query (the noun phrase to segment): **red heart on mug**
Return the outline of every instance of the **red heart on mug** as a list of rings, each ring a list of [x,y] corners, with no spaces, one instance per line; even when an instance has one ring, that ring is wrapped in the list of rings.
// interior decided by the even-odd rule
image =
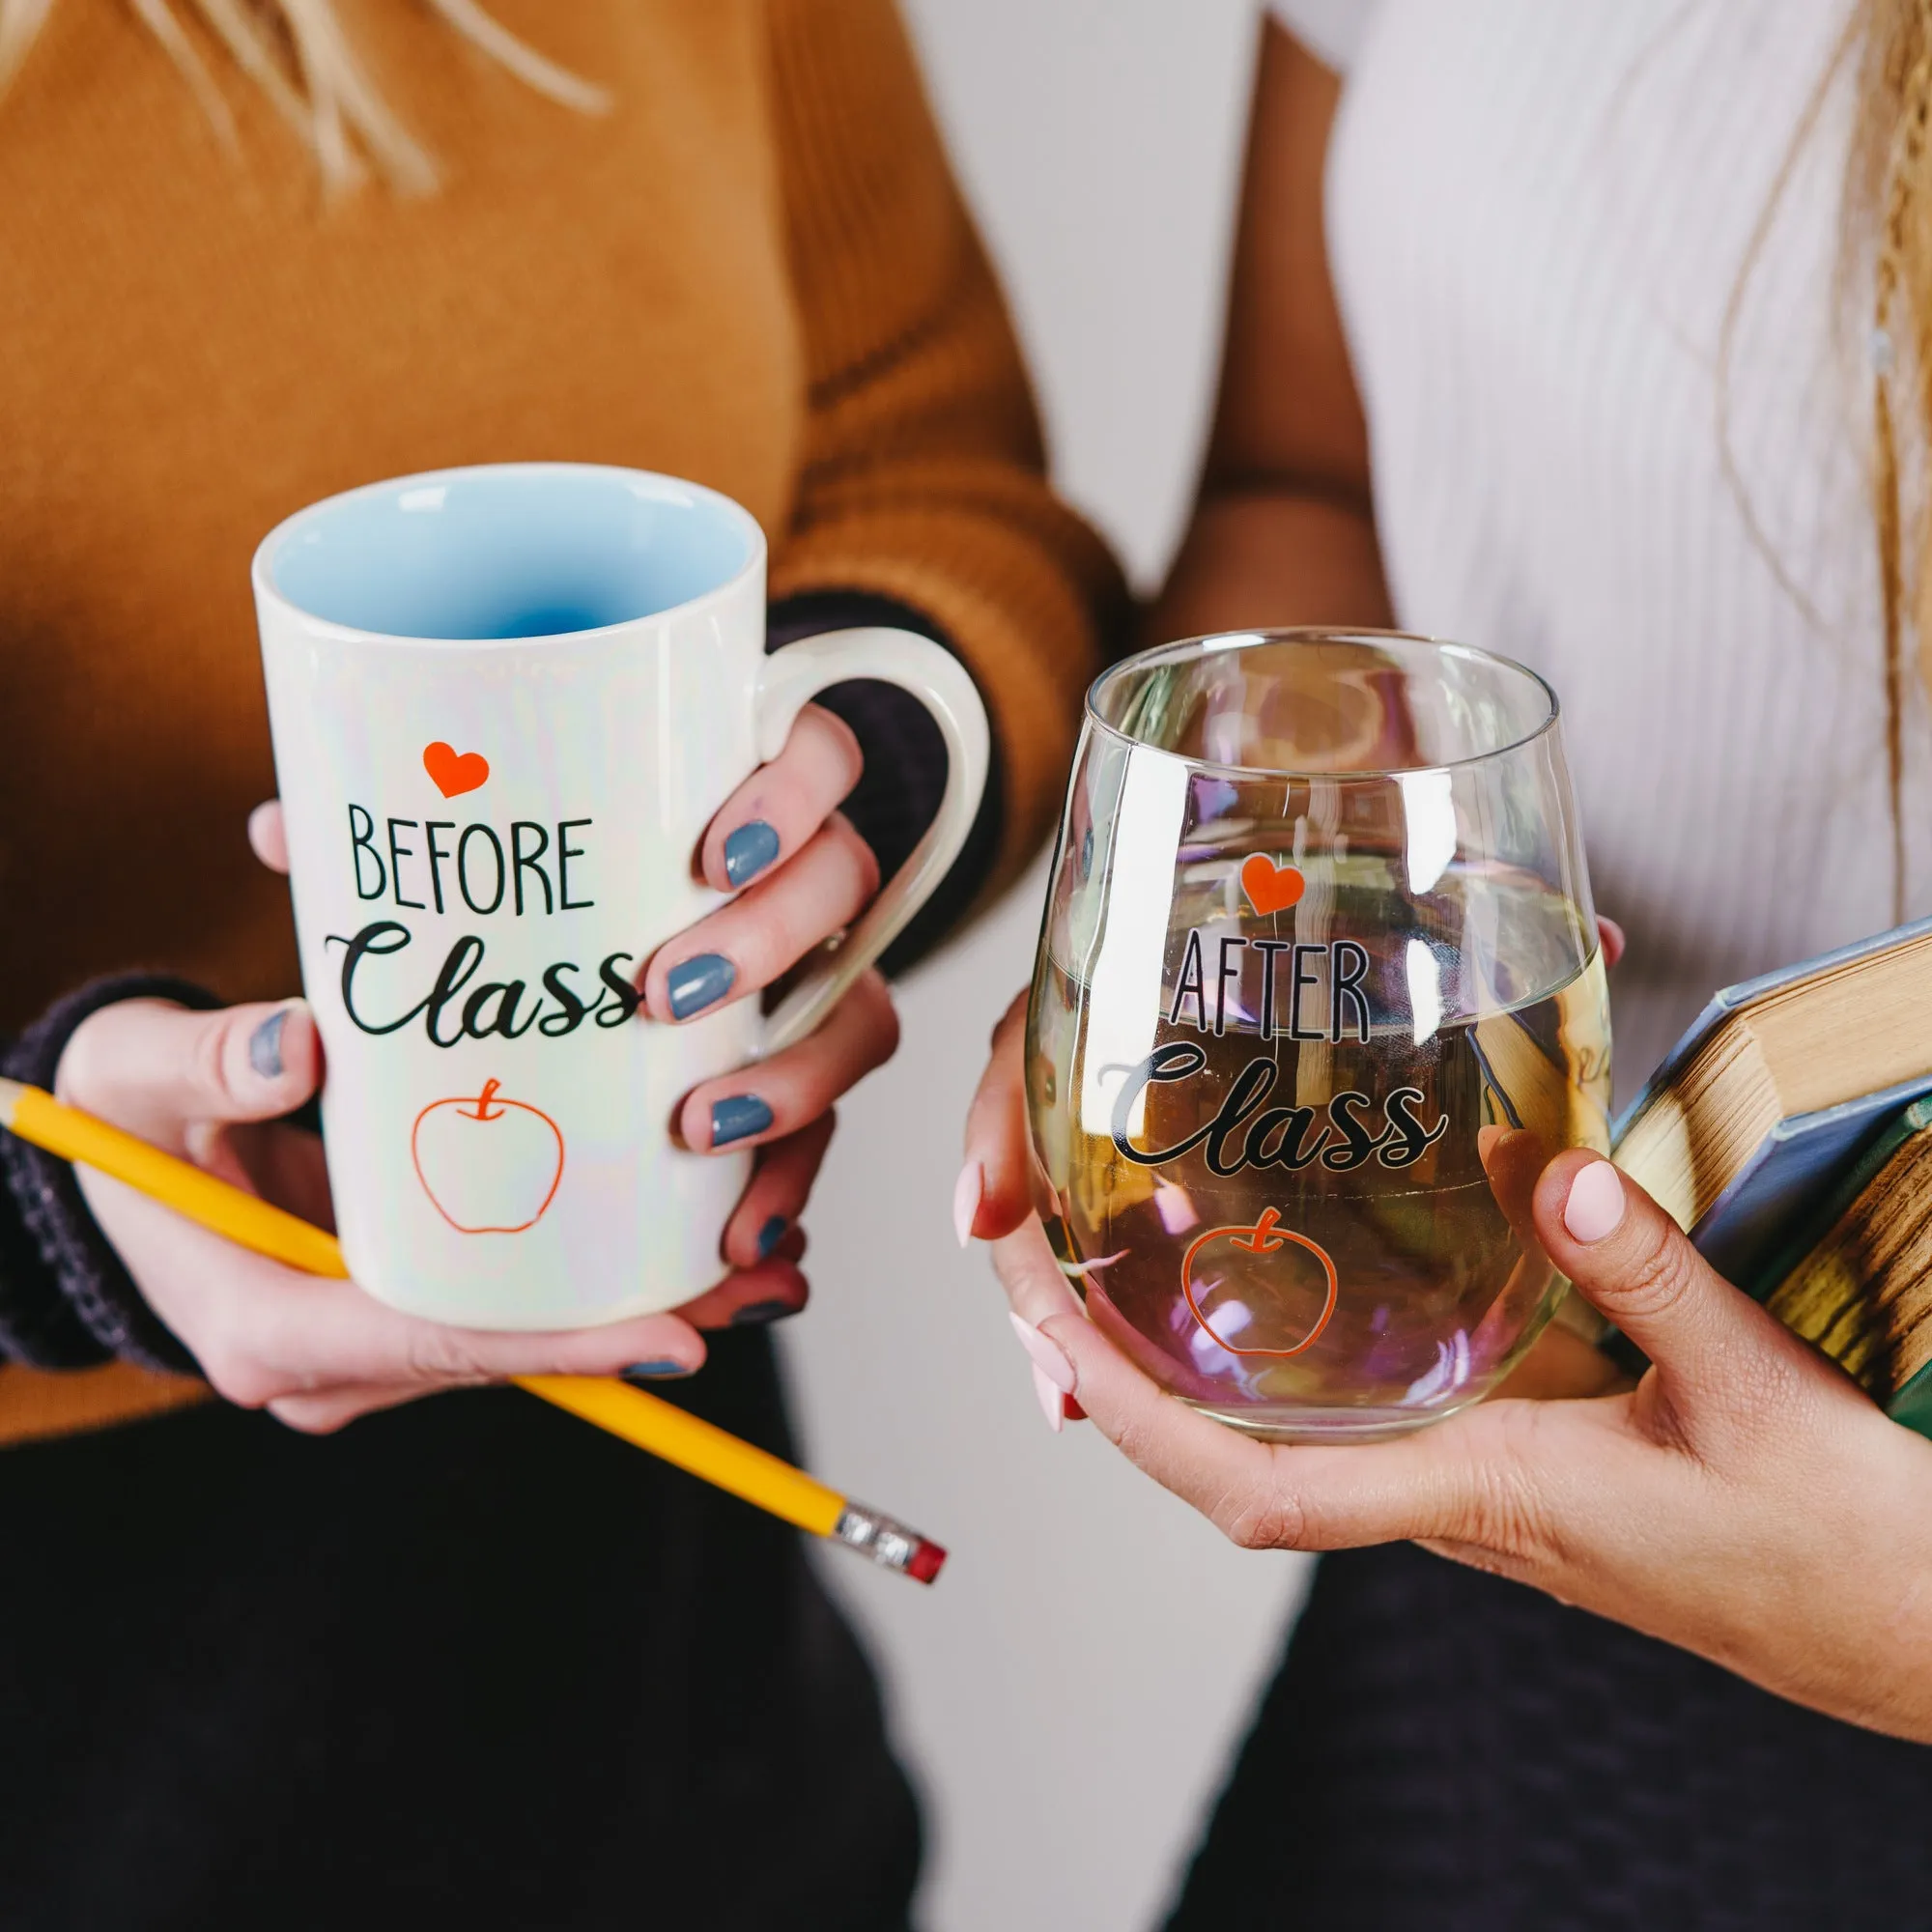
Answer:
[[[1279,866],[1264,854],[1253,854],[1243,863],[1240,873],[1242,887],[1255,912],[1264,917],[1292,908],[1300,900],[1305,891],[1305,877],[1293,865]]]
[[[446,799],[474,790],[486,782],[490,775],[489,761],[479,753],[459,753],[447,742],[436,741],[425,748],[422,760],[425,769]]]

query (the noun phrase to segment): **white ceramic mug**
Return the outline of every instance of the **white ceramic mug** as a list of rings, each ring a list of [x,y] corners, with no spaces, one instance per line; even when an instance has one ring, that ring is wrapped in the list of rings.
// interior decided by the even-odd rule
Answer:
[[[900,630],[851,629],[765,653],[765,541],[755,520],[725,497],[673,478],[587,465],[519,465],[449,470],[375,484],[305,508],[264,539],[252,568],[304,981],[327,1057],[322,1110],[337,1226],[354,1278],[389,1305],[437,1320],[499,1329],[582,1326],[679,1305],[722,1277],[721,1234],[750,1173],[751,1155],[695,1155],[668,1138],[675,1103],[696,1084],[803,1037],[904,925],[959,854],[986,781],[986,717],[969,675],[941,646]],[[698,839],[733,788],[781,750],[800,707],[824,687],[856,677],[887,680],[922,699],[945,735],[950,773],[936,823],[849,935],[814,963],[768,1020],[753,997],[673,1028],[639,1011],[636,982],[653,949],[721,902],[695,875]]]

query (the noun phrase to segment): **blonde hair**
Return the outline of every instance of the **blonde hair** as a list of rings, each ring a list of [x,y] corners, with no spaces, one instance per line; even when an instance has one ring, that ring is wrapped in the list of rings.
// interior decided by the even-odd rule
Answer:
[[[397,191],[421,194],[436,189],[440,169],[367,78],[330,0],[185,0],[187,5],[308,148],[327,192],[340,193],[363,182],[371,167]],[[423,0],[451,29],[539,94],[582,113],[600,113],[611,104],[607,92],[554,63],[504,28],[474,0]],[[221,144],[232,151],[238,147],[235,120],[227,99],[169,0],[124,0],[180,71]],[[0,97],[20,71],[55,0],[0,0]]]
[[[1853,327],[1855,360],[1866,380],[1871,437],[1869,490],[1876,542],[1882,625],[1888,793],[1892,832],[1893,919],[1903,920],[1909,872],[1903,790],[1906,633],[1916,638],[1918,677],[1932,692],[1932,508],[1923,486],[1932,438],[1932,0],[1859,0],[1804,115],[1753,231],[1721,325],[1719,352],[1719,433],[1724,469],[1752,538],[1785,590],[1818,630],[1830,628],[1803,587],[1787,571],[1754,506],[1732,442],[1730,376],[1747,293],[1778,212],[1845,63],[1857,61],[1855,99],[1839,240],[1837,278],[1842,317]]]
[[[1932,511],[1903,451],[1932,448],[1932,144],[1928,144],[1928,119],[1932,119],[1932,0],[1861,0],[1856,22],[1862,51],[1853,148],[1847,175],[1844,271],[1869,288],[1873,488],[1884,625],[1889,779],[1892,810],[1895,916],[1903,918],[1907,861],[1903,806],[1903,690],[1906,630],[1915,632],[1919,676],[1932,686],[1932,573],[1925,568],[1932,536]]]

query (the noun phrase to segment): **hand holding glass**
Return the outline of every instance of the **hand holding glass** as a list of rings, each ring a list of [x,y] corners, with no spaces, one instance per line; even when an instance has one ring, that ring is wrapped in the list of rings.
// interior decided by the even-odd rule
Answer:
[[[1031,1000],[1026,1069],[1038,1203],[1057,1254],[1097,1325],[1172,1394],[1249,1433],[1280,1438],[1372,1438],[1437,1420],[1490,1391],[1533,1343],[1566,1287],[1532,1234],[1529,1197],[1544,1164],[1566,1146],[1607,1147],[1609,1036],[1603,965],[1552,693],[1525,668],[1477,650],[1392,634],[1280,632],[1204,638],[1162,647],[1115,668],[1093,688],[1054,867]]]

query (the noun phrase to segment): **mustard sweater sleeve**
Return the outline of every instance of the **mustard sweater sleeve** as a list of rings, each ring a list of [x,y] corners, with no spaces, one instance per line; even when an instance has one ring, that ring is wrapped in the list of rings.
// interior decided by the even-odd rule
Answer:
[[[1051,493],[1034,403],[1000,291],[949,169],[907,37],[890,0],[771,0],[770,16],[777,147],[793,280],[807,355],[810,407],[802,477],[791,526],[776,549],[771,588],[775,601],[821,590],[863,591],[895,600],[929,616],[973,671],[987,704],[999,752],[1000,831],[990,884],[996,890],[1023,865],[1056,818],[1086,686],[1124,630],[1127,591],[1102,541]]]

